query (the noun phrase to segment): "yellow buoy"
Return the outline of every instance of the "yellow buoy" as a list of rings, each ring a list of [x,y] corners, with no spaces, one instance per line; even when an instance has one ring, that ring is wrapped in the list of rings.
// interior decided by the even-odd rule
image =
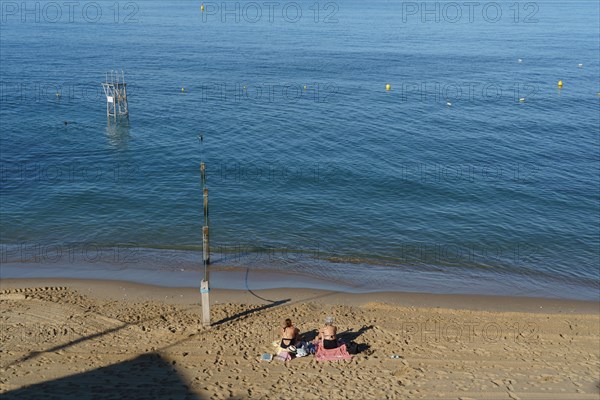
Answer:
[[[305,85],[303,86],[304,90],[307,90],[307,85]]]
[[[563,87],[563,82],[564,81],[560,80],[558,82],[558,87],[561,88]]]
[[[57,96],[55,97],[61,97],[61,93],[59,92],[58,91],[55,95]]]
[[[182,86],[181,91],[182,92],[186,91],[185,90]]]
[[[201,6],[202,7],[200,7],[202,12],[204,12],[205,8],[203,3]]]
[[[386,91],[390,91],[391,90],[391,86],[388,82],[385,87]]]

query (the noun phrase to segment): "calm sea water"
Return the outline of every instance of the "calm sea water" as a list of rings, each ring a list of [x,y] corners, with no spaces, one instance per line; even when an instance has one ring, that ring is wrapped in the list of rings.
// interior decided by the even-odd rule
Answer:
[[[54,274],[66,276],[93,276],[101,271],[127,271],[128,278],[140,281],[153,272],[164,271],[161,284],[193,284],[201,269],[202,204],[199,163],[207,162],[213,265],[291,272],[361,290],[405,290],[451,293],[487,293],[597,299],[599,288],[599,200],[599,3],[594,1],[483,2],[471,9],[461,3],[384,1],[282,2],[274,6],[256,2],[205,3],[204,15],[198,1],[80,2],[73,6],[44,2],[2,2],[1,39],[1,229],[3,277]],[[101,84],[107,71],[124,69],[129,88],[130,118],[108,123]]]

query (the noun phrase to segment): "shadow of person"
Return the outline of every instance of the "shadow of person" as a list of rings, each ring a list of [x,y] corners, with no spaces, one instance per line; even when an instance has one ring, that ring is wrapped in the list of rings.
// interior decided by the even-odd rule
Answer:
[[[318,335],[318,331],[315,329],[308,331],[300,334],[301,341],[302,340],[303,340],[307,342],[311,342],[311,341],[315,340]]]
[[[361,327],[358,331],[347,330],[343,332],[338,334],[338,337],[342,339],[346,342],[354,341],[365,332],[371,329],[373,329],[373,325],[369,325],[371,326],[365,326]]]

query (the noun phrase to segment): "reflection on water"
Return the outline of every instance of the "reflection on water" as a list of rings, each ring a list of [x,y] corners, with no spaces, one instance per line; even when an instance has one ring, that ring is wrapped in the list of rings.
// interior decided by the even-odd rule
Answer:
[[[130,125],[128,117],[119,117],[115,119],[113,118],[107,118],[106,133],[109,145],[114,148],[118,150],[126,150],[128,142],[130,137],[129,132]]]

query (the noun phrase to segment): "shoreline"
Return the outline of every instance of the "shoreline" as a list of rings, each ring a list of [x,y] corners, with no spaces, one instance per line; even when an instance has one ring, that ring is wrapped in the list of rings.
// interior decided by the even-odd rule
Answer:
[[[266,304],[284,299],[293,303],[310,301],[323,304],[360,306],[374,302],[406,307],[421,308],[430,308],[498,312],[550,313],[563,313],[600,315],[600,302],[593,301],[514,296],[455,294],[442,294],[415,292],[380,292],[354,293],[341,291],[305,288],[282,288],[273,289],[211,289],[211,304],[229,303],[238,304]],[[35,287],[65,287],[77,290],[89,297],[103,300],[160,301],[169,304],[181,304],[200,303],[199,289],[192,287],[175,287],[145,284],[121,280],[54,278],[22,278],[10,279],[0,278],[0,292]]]
[[[336,259],[317,257],[313,253],[283,254],[260,251],[256,253],[236,252],[228,253],[218,249],[211,255],[210,282],[212,287],[221,289],[254,290],[280,288],[309,288],[357,293],[384,292],[412,292],[419,293],[489,295],[600,301],[600,281],[595,277],[550,275],[542,265],[534,269],[511,267],[510,263],[498,266],[462,264],[450,265],[376,262],[378,260],[353,258]],[[172,249],[167,246],[158,248],[94,247],[86,253],[83,248],[55,246],[24,248],[14,245],[2,245],[2,267],[0,278],[44,278],[117,280],[172,287],[189,287],[191,282],[199,282],[203,270],[201,252],[186,248]]]
[[[217,262],[211,265],[210,280],[212,288],[239,290],[261,290],[281,288],[314,289],[352,293],[376,293],[380,292],[409,293],[428,293],[444,295],[489,295],[505,297],[530,297],[563,300],[600,301],[600,289],[598,281],[585,284],[557,280],[542,276],[514,276],[490,271],[461,269],[446,270],[356,265],[344,265],[333,263],[320,265],[259,263],[241,264],[221,264]],[[44,263],[38,262],[4,262],[0,274],[0,279],[73,279],[112,280],[170,287],[191,287],[190,281],[199,285],[203,270],[198,265],[198,261],[193,259],[177,260],[164,253],[145,254],[138,262],[131,264],[101,261],[95,262]],[[178,254],[178,258],[191,256]]]

